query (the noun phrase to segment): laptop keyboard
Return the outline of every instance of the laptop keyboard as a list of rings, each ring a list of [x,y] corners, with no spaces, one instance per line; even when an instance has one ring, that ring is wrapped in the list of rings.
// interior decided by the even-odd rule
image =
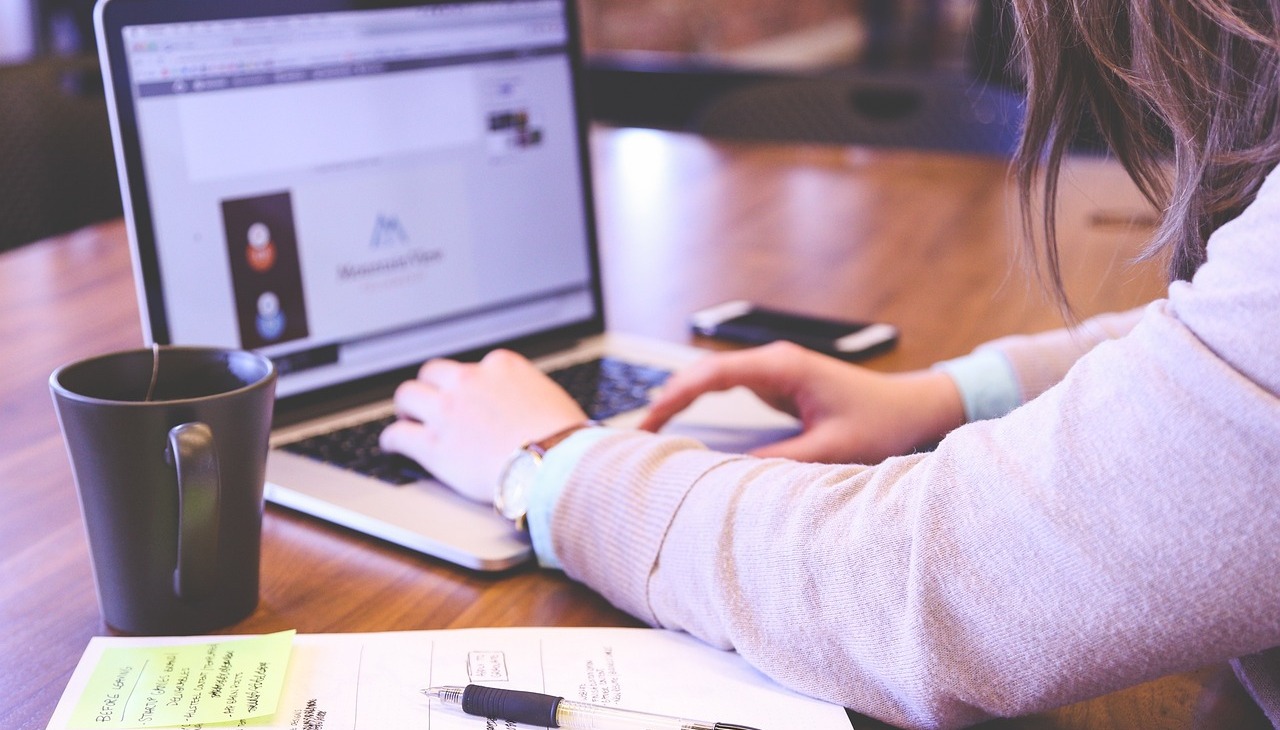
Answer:
[[[395,415],[389,415],[347,427],[320,434],[280,446],[283,450],[337,466],[396,485],[410,484],[428,477],[428,473],[416,462],[399,454],[385,453],[378,445],[379,433],[397,419]]]
[[[670,373],[666,370],[630,363],[612,358],[602,358],[575,364],[549,373],[550,377],[563,387],[593,420],[601,420],[642,407],[649,402],[648,392],[665,382]],[[377,444],[380,432],[395,420],[394,414],[282,445],[283,450],[337,466],[396,485],[409,484],[429,477],[428,473],[415,462],[401,455],[383,452]]]
[[[601,421],[620,414],[643,407],[649,403],[648,392],[664,383],[670,375],[669,371],[640,365],[606,357],[580,363],[549,373],[550,377],[565,389],[579,404],[590,418]]]

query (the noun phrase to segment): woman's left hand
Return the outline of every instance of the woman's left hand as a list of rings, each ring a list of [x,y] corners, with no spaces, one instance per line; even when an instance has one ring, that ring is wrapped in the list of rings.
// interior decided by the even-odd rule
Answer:
[[[588,418],[579,405],[559,386],[520,355],[506,350],[495,350],[475,365],[442,359],[430,360],[421,367],[417,379],[402,383],[395,393],[395,405],[401,419],[386,428],[379,439],[383,450],[412,458],[462,495],[479,502],[491,503],[506,459],[522,444],[546,437]]]

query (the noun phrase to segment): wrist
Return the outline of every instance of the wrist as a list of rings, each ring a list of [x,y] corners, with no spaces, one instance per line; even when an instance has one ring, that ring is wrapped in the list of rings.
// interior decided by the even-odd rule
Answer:
[[[601,425],[598,421],[587,419],[583,419],[558,430],[543,438],[532,441],[526,443],[523,448],[537,448],[544,454],[575,433],[580,430]]]
[[[965,423],[1001,417],[1022,404],[1022,396],[1017,376],[1007,357],[997,349],[981,348],[968,355],[937,363],[932,369],[948,376],[959,394],[964,412]]]
[[[516,530],[525,531],[530,493],[542,467],[544,457],[548,451],[578,431],[600,425],[593,420],[584,420],[562,428],[545,437],[524,443],[509,457],[500,474],[492,500],[496,512],[509,521]]]
[[[546,454],[529,495],[529,507],[527,517],[527,527],[530,540],[540,565],[545,568],[558,569],[562,568],[556,551],[553,524],[555,515],[562,496],[568,488],[572,475],[591,449],[602,440],[619,432],[606,426],[577,430]]]
[[[904,445],[909,449],[937,443],[953,430],[966,423],[966,411],[961,393],[955,382],[947,373],[940,370],[921,370],[897,375],[904,386],[905,405],[904,412],[912,414],[913,426],[910,431],[916,437],[916,443]]]

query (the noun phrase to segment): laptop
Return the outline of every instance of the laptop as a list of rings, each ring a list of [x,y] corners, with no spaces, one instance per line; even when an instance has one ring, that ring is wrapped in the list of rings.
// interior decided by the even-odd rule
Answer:
[[[280,374],[265,498],[270,502],[476,570],[505,570],[530,558],[529,542],[486,506],[462,498],[405,458],[378,452],[376,435],[394,416],[389,396],[428,357],[474,358],[499,345],[526,353],[579,396],[591,416],[625,427],[639,421],[650,390],[700,353],[688,347],[606,333],[580,85],[577,10],[572,0],[100,0],[96,20],[144,333],[148,342],[229,346],[257,350],[274,360]],[[721,449],[741,450],[794,431],[795,423],[741,390],[702,398],[673,427]]]

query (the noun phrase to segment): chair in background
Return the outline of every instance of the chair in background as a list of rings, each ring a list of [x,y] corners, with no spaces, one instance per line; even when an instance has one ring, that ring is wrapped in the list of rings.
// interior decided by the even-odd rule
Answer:
[[[851,68],[809,74],[768,72],[702,64],[678,64],[599,57],[587,61],[587,85],[593,119],[610,124],[680,130],[724,138],[900,147],[1007,156],[1015,149],[1024,114],[1024,94],[1015,86],[983,79],[963,71],[867,69]]]
[[[592,119],[608,124],[685,131],[689,131],[701,111],[708,103],[724,94],[767,82],[785,79],[786,75],[699,62],[679,62],[598,54],[588,58],[585,65],[585,77],[589,108]]]
[[[44,58],[25,64],[0,67],[0,251],[121,215],[122,209],[107,112],[97,60],[90,56]]]
[[[893,72],[849,73],[761,82],[727,92],[709,100],[692,121],[692,130],[714,137],[742,139],[785,139],[793,141],[939,150],[1009,157],[1016,148],[1023,117],[1024,101],[1022,93],[1000,85],[985,84],[962,74]]]

